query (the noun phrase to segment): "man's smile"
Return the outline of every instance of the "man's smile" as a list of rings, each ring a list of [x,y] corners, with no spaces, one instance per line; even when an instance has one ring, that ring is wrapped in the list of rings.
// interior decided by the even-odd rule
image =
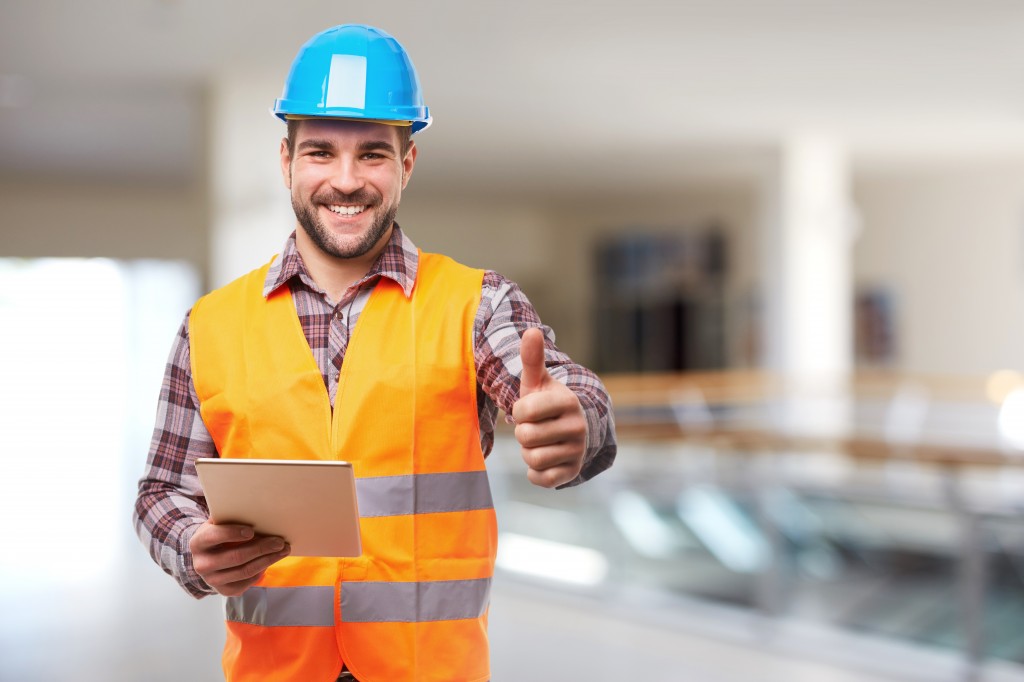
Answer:
[[[333,212],[342,215],[356,215],[367,209],[367,205],[350,206],[336,205],[327,205],[327,208]]]

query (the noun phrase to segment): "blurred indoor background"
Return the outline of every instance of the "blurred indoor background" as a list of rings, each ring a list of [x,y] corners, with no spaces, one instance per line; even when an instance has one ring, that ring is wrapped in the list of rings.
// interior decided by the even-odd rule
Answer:
[[[491,612],[495,680],[913,681],[1024,680],[1024,19],[1024,5],[1013,1],[847,0],[583,1],[327,3],[224,0],[1,0],[0,5],[0,610],[0,681],[217,680],[223,632],[219,599],[192,600],[151,562],[130,528],[135,485],[143,469],[163,366],[176,328],[195,297],[267,260],[294,226],[276,155],[284,127],[268,113],[296,50],[312,34],[335,23],[370,22],[397,36],[413,56],[435,124],[416,139],[421,153],[398,219],[419,246],[517,279],[570,355],[602,373],[615,402],[621,450],[615,468],[579,489],[555,492],[529,487],[516,449],[504,432],[489,461],[499,514],[501,553]]]

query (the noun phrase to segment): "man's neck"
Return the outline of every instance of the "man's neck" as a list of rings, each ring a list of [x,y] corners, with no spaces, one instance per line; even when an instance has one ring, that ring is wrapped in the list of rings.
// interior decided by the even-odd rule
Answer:
[[[296,247],[312,279],[334,302],[340,302],[349,288],[364,277],[370,270],[390,240],[394,227],[390,228],[370,251],[361,256],[353,258],[339,258],[323,252],[308,236],[300,225],[296,231]]]

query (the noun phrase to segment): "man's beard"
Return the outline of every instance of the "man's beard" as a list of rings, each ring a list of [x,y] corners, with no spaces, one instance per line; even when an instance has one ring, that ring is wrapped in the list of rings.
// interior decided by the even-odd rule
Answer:
[[[325,193],[314,195],[309,202],[303,203],[293,195],[292,204],[296,218],[313,243],[323,252],[333,257],[346,259],[357,258],[366,254],[377,244],[393,223],[397,214],[398,201],[380,211],[380,197],[364,192],[358,192],[353,194]],[[370,227],[355,244],[348,246],[341,245],[327,226],[324,225],[317,213],[318,205],[367,205],[366,211],[378,211]]]

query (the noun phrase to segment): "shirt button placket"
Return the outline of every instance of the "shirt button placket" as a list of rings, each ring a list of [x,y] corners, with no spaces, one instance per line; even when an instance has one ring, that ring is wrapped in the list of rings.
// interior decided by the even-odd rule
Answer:
[[[339,364],[336,359],[340,349],[340,345],[339,341],[345,337],[345,317],[341,304],[335,310],[331,324],[329,348],[329,375],[332,385],[336,385],[338,381],[340,370]]]

